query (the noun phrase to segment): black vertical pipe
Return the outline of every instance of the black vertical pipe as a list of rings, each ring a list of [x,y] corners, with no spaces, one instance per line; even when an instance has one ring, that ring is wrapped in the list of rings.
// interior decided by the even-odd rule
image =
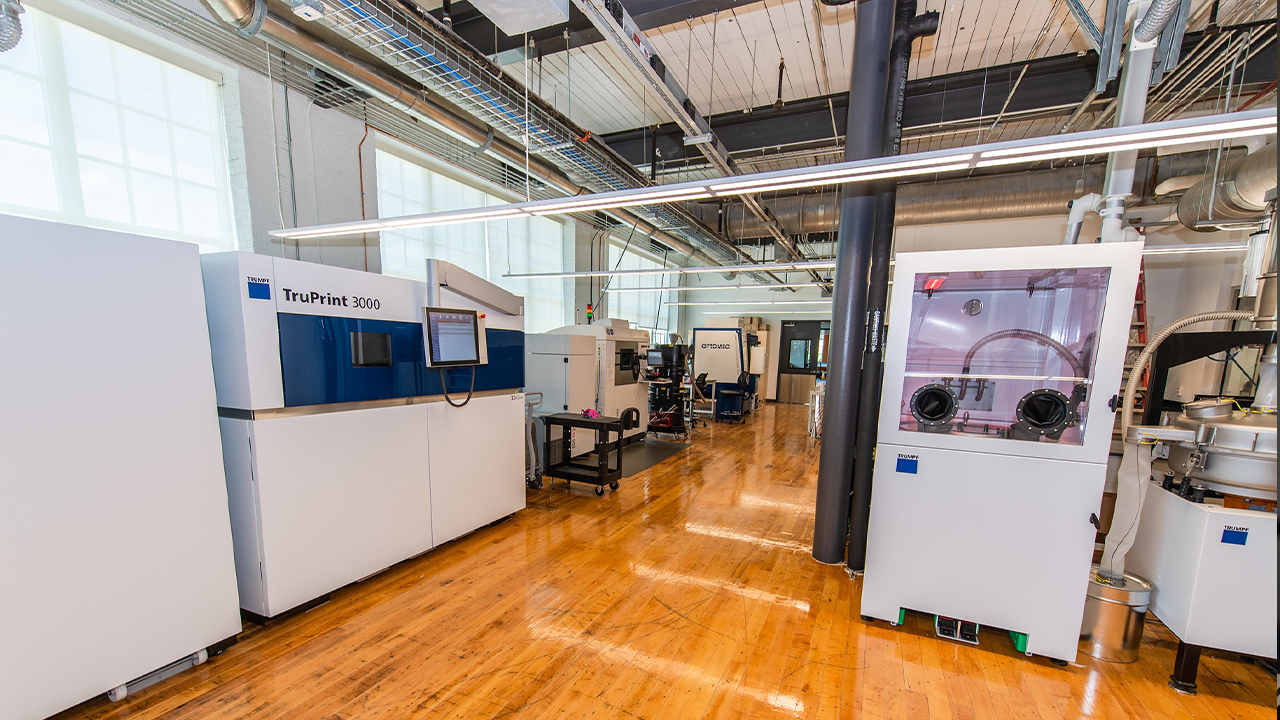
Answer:
[[[896,179],[881,182],[876,201],[876,216],[872,244],[867,306],[866,333],[861,369],[861,392],[859,402],[846,564],[853,571],[864,570],[874,461],[874,449],[877,438],[883,368],[884,322],[887,307],[889,272],[896,205]],[[916,16],[917,0],[897,0],[894,36],[890,52],[890,71],[884,130],[883,156],[891,156],[900,154],[902,113],[912,45],[914,38],[935,34],[940,17],[936,11]]]
[[[871,243],[875,217],[876,187],[868,182],[844,185],[837,243],[836,268],[826,394],[815,509],[813,557],[820,562],[834,564],[843,561],[847,533],[859,394],[859,387]],[[860,0],[857,5],[844,157],[848,161],[878,157],[882,150],[884,113],[889,65],[888,51],[893,36],[894,0]]]

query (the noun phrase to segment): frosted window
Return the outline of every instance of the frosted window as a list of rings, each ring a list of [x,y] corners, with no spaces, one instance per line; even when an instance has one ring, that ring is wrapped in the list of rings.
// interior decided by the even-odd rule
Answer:
[[[525,299],[525,330],[534,334],[572,323],[571,305],[566,299],[569,287],[564,279],[520,279],[503,277],[508,273],[564,272],[564,227],[561,222],[542,216],[379,233],[383,274],[425,280],[427,259],[439,259],[455,264]],[[379,216],[384,217],[500,205],[505,201],[440,173],[432,171],[392,153],[378,149],[376,156]]]
[[[24,36],[16,49],[0,55],[0,212],[197,242],[203,251],[236,249],[218,83],[29,7],[23,16]]]
[[[666,344],[669,340],[669,333],[676,332],[678,319],[677,306],[667,306],[667,302],[675,301],[675,291],[658,291],[626,292],[628,288],[670,287],[676,284],[678,275],[621,275],[610,277],[607,288],[625,291],[608,293],[608,316],[612,318],[625,319],[635,328],[650,332],[651,344]],[[609,268],[622,270],[659,269],[665,267],[662,263],[629,250],[624,252],[626,245],[615,240],[610,246]]]
[[[24,207],[45,210],[55,210],[58,205],[51,153],[46,149],[18,143],[0,137],[0,157],[4,157],[3,170],[0,174],[0,197],[6,202]]]

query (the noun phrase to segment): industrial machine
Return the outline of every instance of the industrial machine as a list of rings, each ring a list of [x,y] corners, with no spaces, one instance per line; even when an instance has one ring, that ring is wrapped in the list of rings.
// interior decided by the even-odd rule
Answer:
[[[596,364],[596,340],[589,335],[540,333],[525,335],[525,370],[527,390],[544,394],[542,403],[532,410],[535,447],[540,454],[545,444],[545,427],[540,418],[548,415],[596,408],[597,371]],[[576,456],[589,451],[593,444],[589,433],[571,433],[571,454]]]
[[[524,508],[523,300],[447,262],[429,260],[427,283],[246,253],[223,253],[202,258],[241,604],[249,614],[265,619],[324,600],[330,592]]]
[[[198,250],[193,244],[0,215],[0,298],[6,309],[0,316],[0,331],[6,351],[0,355],[0,458],[4,458],[0,494],[0,597],[0,715],[9,720],[40,720],[104,692],[114,699],[203,661],[233,641],[241,629],[229,522]]]
[[[707,395],[715,401],[715,417],[719,419],[741,419],[755,407],[767,353],[756,331],[737,327],[711,327],[693,329],[693,355],[691,372],[695,378],[704,376],[708,387]]]
[[[1262,342],[1263,346],[1252,403],[1212,398],[1184,404],[1180,411],[1160,416],[1150,397],[1143,423],[1125,428],[1125,454],[1119,475],[1116,511],[1095,582],[1123,589],[1132,572],[1152,582],[1150,610],[1180,640],[1169,685],[1180,693],[1195,694],[1200,650],[1210,648],[1276,660],[1277,654],[1277,436],[1275,235],[1263,235],[1261,257],[1269,258],[1270,269],[1257,279],[1255,310],[1205,313],[1178,320],[1155,336],[1139,356],[1133,373],[1140,373],[1149,361],[1158,369],[1230,347]],[[1251,320],[1254,331],[1174,334],[1184,326],[1217,320]],[[1162,458],[1169,468],[1162,477],[1152,478],[1152,464]],[[1180,346],[1174,361],[1159,361],[1168,345]],[[1123,398],[1126,411],[1133,406],[1135,385],[1131,382]],[[1246,262],[1246,280],[1253,279]]]
[[[1091,521],[1100,506],[1142,247],[1141,242],[899,254],[896,258],[861,608],[862,615],[901,624],[908,609],[934,615],[939,635],[977,644],[984,625],[1009,631],[1018,650],[1063,662],[1075,659],[1096,530]]]
[[[650,432],[686,437],[688,433],[684,411],[689,391],[683,383],[687,372],[689,355],[687,346],[675,344],[650,346],[647,361],[650,382],[649,407],[649,426]]]
[[[606,416],[637,419],[624,423],[623,445],[642,440],[647,432],[648,383],[645,371],[650,338],[647,331],[632,329],[625,319],[604,319],[593,324],[565,326],[527,339],[528,353],[529,390],[545,392],[545,400],[539,410],[548,413],[593,409]],[[586,446],[579,446],[576,433],[573,452],[586,451]],[[588,341],[564,340],[565,337],[586,337]],[[557,364],[568,367],[568,374],[562,374]]]

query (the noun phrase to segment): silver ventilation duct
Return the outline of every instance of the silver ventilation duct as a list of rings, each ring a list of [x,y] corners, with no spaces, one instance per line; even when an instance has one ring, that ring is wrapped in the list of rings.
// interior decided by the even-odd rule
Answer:
[[[22,38],[22,27],[19,14],[24,12],[19,0],[0,0],[0,52],[8,51],[16,47]]]
[[[1210,176],[1188,189],[1178,204],[1178,220],[1193,230],[1208,232],[1216,230],[1218,224],[1232,224],[1251,221],[1260,221],[1265,215],[1267,203],[1266,194],[1277,187],[1277,144],[1273,142],[1254,153],[1224,166],[1226,170],[1217,178]]]

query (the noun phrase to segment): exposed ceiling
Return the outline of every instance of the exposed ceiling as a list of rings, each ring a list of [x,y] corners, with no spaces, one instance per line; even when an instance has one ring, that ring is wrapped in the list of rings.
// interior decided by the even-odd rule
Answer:
[[[830,7],[813,0],[762,0],[758,2],[719,3],[624,0],[624,4],[640,21],[664,7],[673,5],[707,13],[649,29],[646,33],[669,71],[679,81],[702,114],[713,115],[769,105],[777,98],[780,60],[785,62],[781,95],[786,102],[847,91],[855,14],[853,5]],[[912,79],[942,76],[1039,58],[1090,51],[1086,36],[1062,0],[922,0],[919,11],[937,10],[942,16],[938,34],[917,41],[910,74]],[[550,101],[579,124],[599,135],[670,121],[605,44],[589,41],[590,32],[574,30],[568,51],[549,52],[554,46],[539,45],[541,58],[507,64],[505,70]],[[1219,4],[1220,24],[1232,24],[1276,16],[1275,1],[1223,0]],[[1097,24],[1101,25],[1106,0],[1082,0]],[[1206,25],[1212,0],[1202,0],[1192,30]],[[463,31],[463,20],[455,27],[465,36],[479,32],[473,24],[486,22],[472,12],[469,33]],[[463,2],[454,2],[455,16],[466,15]],[[500,39],[488,49],[502,47]]]

